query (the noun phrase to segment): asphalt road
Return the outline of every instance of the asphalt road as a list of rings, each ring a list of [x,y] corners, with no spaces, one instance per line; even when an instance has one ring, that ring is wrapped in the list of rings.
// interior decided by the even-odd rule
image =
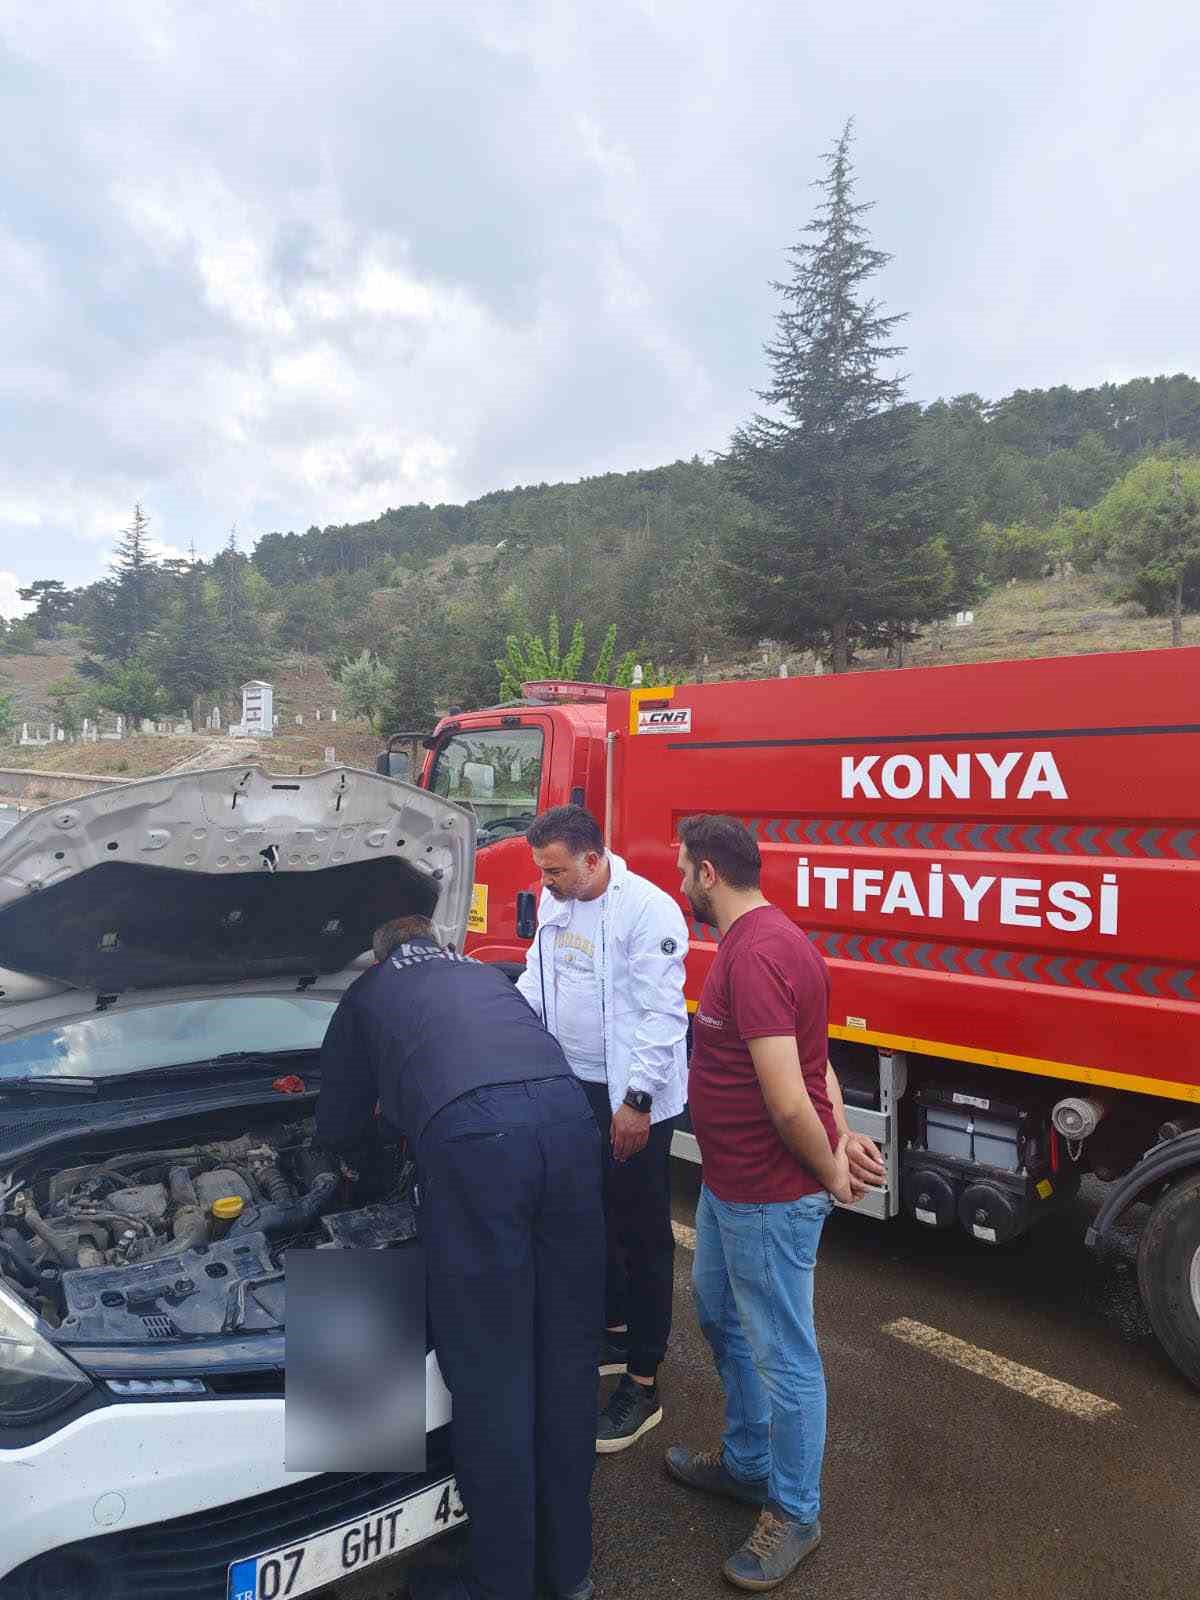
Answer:
[[[934,1235],[900,1221],[885,1225],[837,1213],[827,1226],[818,1271],[816,1312],[831,1393],[822,1545],[781,1593],[892,1600],[1191,1600],[1200,1590],[1200,1398],[1159,1355],[1140,1305],[1131,1263],[1097,1264],[1082,1245],[1083,1219],[1094,1200],[1084,1193],[1073,1212],[1005,1251],[989,1252],[956,1235]],[[663,1378],[665,1422],[631,1450],[598,1462],[594,1498],[598,1600],[627,1595],[729,1597],[719,1565],[750,1529],[751,1511],[687,1493],[662,1475],[662,1452],[671,1442],[710,1447],[720,1434],[721,1396],[691,1303],[689,1249],[677,1250],[675,1335]],[[404,1563],[398,1559],[328,1590],[321,1600],[397,1600],[404,1592]],[[697,1187],[695,1170],[683,1168],[677,1176],[675,1216],[684,1229],[692,1220]],[[424,1559],[453,1558],[458,1536],[432,1547]]]

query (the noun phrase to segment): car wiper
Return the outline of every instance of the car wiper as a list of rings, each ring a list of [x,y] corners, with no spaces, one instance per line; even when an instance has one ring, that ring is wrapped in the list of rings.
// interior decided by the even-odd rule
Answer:
[[[281,1058],[295,1056],[310,1053],[302,1050],[286,1049],[277,1052],[265,1051],[252,1051],[230,1052],[209,1058],[207,1065],[221,1065],[232,1064],[241,1065],[252,1064],[277,1065]]]
[[[290,1049],[277,1052],[263,1052],[253,1051],[231,1052],[195,1061],[148,1068],[106,1076],[102,1081],[107,1083],[124,1081],[210,1075],[213,1068],[265,1067],[277,1073],[281,1060],[306,1053]]]
[[[0,1092],[16,1089],[37,1092],[49,1092],[95,1094],[98,1088],[97,1082],[94,1078],[47,1074],[43,1075],[32,1074],[0,1079]]]
[[[282,1058],[307,1054],[303,1051],[285,1050],[278,1052],[232,1052],[195,1061],[147,1068],[95,1077],[46,1074],[32,1074],[0,1079],[0,1093],[12,1088],[33,1092],[74,1093],[97,1094],[101,1087],[109,1084],[177,1077],[202,1076],[210,1074],[214,1067],[235,1067],[262,1066],[276,1072]]]

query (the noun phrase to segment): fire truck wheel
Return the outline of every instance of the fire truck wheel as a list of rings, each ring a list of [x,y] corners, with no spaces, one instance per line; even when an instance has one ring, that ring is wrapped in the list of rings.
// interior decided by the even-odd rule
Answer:
[[[1138,1249],[1138,1276],[1142,1296],[1156,1334],[1173,1361],[1192,1383],[1200,1387],[1200,1171],[1180,1178],[1157,1202],[1143,1231]]]

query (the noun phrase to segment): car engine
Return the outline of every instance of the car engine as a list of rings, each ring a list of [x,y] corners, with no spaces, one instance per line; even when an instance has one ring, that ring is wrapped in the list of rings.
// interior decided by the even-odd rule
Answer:
[[[416,1238],[416,1220],[411,1198],[413,1167],[399,1146],[379,1146],[368,1172],[348,1178],[336,1160],[315,1145],[311,1118],[260,1133],[168,1149],[131,1150],[37,1176],[10,1190],[0,1208],[0,1278],[55,1329],[59,1344],[130,1344],[279,1329],[284,1323],[284,1254],[288,1248],[390,1248]]]

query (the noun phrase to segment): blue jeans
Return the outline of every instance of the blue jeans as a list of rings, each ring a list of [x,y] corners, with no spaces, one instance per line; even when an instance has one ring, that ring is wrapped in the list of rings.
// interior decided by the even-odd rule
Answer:
[[[824,1191],[789,1203],[730,1203],[719,1200],[703,1186],[697,1211],[693,1283],[701,1328],[712,1350],[727,1401],[722,1459],[731,1475],[746,1481],[768,1480],[768,1498],[788,1517],[807,1524],[816,1520],[820,1509],[820,1481],[826,1433],[826,1384],[813,1321],[813,1282],[817,1250],[824,1223],[834,1204]]]

